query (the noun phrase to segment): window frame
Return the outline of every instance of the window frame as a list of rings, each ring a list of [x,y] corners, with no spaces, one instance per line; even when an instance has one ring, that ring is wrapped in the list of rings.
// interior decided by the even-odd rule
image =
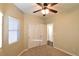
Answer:
[[[20,22],[18,18],[17,20],[17,18],[12,16],[8,16],[8,43],[9,45],[19,42],[20,36]],[[14,18],[14,21],[15,19],[18,23],[18,30],[13,30],[15,29],[11,30],[9,28],[9,17]],[[16,31],[17,33],[17,40],[11,43],[9,41],[9,31]]]

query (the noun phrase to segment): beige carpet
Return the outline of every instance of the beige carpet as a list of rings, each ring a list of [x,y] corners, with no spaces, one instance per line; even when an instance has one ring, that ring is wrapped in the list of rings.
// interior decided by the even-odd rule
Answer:
[[[52,47],[52,46],[45,45],[43,46],[35,47],[30,49],[22,54],[22,56],[71,56],[63,52]]]

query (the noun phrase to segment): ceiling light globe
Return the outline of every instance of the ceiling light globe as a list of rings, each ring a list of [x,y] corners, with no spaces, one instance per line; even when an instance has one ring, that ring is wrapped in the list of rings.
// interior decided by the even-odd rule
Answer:
[[[45,10],[40,11],[43,13],[41,14],[46,14]]]
[[[45,13],[48,14],[49,12],[48,8],[47,10],[46,8]]]

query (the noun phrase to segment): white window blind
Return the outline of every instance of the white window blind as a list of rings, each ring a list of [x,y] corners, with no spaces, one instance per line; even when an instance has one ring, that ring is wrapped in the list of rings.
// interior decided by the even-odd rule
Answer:
[[[19,23],[18,19],[17,19],[13,17],[10,17],[9,15],[8,19],[9,19],[8,23],[9,25],[9,29],[8,27],[9,31],[9,38],[8,36],[9,40],[9,44],[11,44],[17,42],[19,37]]]

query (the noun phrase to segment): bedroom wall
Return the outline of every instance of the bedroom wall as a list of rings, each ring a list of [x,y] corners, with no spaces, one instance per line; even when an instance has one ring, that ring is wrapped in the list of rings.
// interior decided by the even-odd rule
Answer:
[[[79,55],[79,4],[73,4],[75,3],[69,4],[65,3],[67,4],[60,4],[59,8],[60,6],[61,8],[62,9],[58,9],[59,13],[54,15],[50,18],[48,16],[47,23],[53,23],[54,25],[54,47],[61,49],[70,53],[73,55]]]
[[[8,3],[4,4],[0,4],[0,7],[2,10],[4,15],[3,20],[3,48],[1,49],[2,51],[1,50],[2,54],[1,52],[0,54],[5,55],[16,55],[20,53],[24,48],[24,31],[23,33],[24,27],[24,18],[23,14],[24,16],[23,12],[22,12],[12,4],[6,4]],[[20,23],[20,37],[19,41],[13,44],[9,45],[8,42],[8,16],[11,16],[16,18],[19,19]],[[3,8],[1,8],[1,7],[2,7]]]

